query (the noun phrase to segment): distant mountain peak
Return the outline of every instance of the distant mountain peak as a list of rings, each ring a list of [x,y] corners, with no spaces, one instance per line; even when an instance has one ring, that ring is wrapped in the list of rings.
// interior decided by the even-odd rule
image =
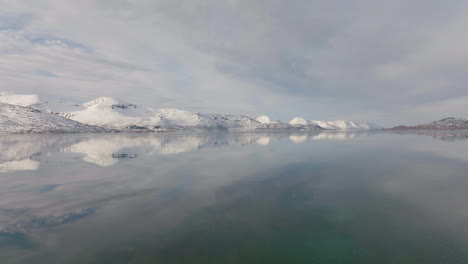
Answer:
[[[446,117],[448,118],[444,118],[440,120],[438,121],[440,122],[444,122],[456,120],[456,118],[452,117]]]
[[[269,117],[265,115],[261,115],[256,118],[254,119],[257,121],[263,124],[267,124],[272,123]]]
[[[294,125],[306,125],[308,124],[307,120],[303,119],[305,118],[298,117],[296,117],[289,121],[289,124]]]
[[[83,105],[87,107],[98,107],[96,106],[105,107],[111,107],[114,105],[124,105],[126,104],[114,98],[108,97],[100,97],[85,103]]]

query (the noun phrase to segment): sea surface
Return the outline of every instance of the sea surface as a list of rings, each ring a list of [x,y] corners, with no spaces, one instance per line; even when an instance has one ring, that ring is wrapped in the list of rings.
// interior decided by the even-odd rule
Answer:
[[[42,135],[0,135],[0,263],[60,264],[65,263],[108,264],[133,263],[201,263],[238,263],[397,264],[468,264],[468,133],[460,132],[422,132],[410,133],[376,132],[358,133],[327,132],[314,134],[256,133],[201,133]]]

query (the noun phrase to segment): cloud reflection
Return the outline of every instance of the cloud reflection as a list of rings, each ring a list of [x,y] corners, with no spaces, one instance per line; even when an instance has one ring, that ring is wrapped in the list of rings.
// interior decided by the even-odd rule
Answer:
[[[40,254],[56,256],[58,251],[65,257],[76,256],[75,248],[90,256],[101,250],[127,248],[125,243],[143,238],[140,245],[160,243],[162,247],[181,249],[176,240],[161,240],[161,234],[169,232],[168,238],[173,238],[173,230],[184,239],[198,233],[190,229],[190,223],[201,222],[194,228],[209,227],[213,240],[217,242],[227,228],[215,224],[223,223],[243,228],[246,223],[249,231],[256,233],[268,225],[283,227],[290,232],[289,220],[304,220],[301,232],[311,226],[308,218],[301,218],[302,213],[314,212],[323,217],[324,225],[345,227],[350,220],[365,231],[372,227],[366,220],[375,223],[375,219],[388,224],[401,223],[399,217],[411,211],[408,231],[419,224],[421,217],[428,213],[441,216],[441,223],[459,227],[467,217],[461,213],[466,211],[465,163],[446,159],[434,158],[429,151],[415,152],[421,144],[452,152],[454,144],[419,136],[404,137],[384,132],[374,136],[350,133],[306,134],[258,133],[216,134],[143,134],[6,136],[0,140],[2,164],[32,160],[42,165],[34,172],[24,170],[18,175],[10,171],[0,175],[0,243],[3,236],[30,239],[41,245]],[[361,138],[364,144],[342,144],[342,140],[352,140]],[[384,236],[388,230],[395,230],[395,226],[383,229],[373,226]],[[87,248],[85,241],[96,241],[97,248]],[[398,214],[388,214],[388,209],[380,203],[385,203]],[[359,235],[373,236],[374,232],[362,232],[358,230]],[[330,234],[317,226],[323,236],[328,238]],[[104,236],[100,230],[108,231]],[[433,220],[430,225],[438,226]]]

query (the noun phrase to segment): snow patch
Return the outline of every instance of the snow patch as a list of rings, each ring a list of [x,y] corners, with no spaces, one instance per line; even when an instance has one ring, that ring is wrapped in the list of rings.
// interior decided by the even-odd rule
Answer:
[[[304,118],[298,117],[296,117],[289,121],[289,124],[294,125],[302,125],[304,126],[308,124],[308,123]]]
[[[258,116],[255,120],[263,124],[267,124],[272,123],[269,117],[265,115],[260,115],[262,116]]]

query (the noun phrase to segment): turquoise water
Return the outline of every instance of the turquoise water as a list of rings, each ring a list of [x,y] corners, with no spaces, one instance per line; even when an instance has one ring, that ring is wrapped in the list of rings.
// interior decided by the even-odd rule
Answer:
[[[0,263],[325,263],[385,263],[468,264],[468,137],[463,133],[396,134],[392,133],[327,133],[318,134],[160,134],[138,135],[120,134],[86,135],[13,135],[0,137]]]

